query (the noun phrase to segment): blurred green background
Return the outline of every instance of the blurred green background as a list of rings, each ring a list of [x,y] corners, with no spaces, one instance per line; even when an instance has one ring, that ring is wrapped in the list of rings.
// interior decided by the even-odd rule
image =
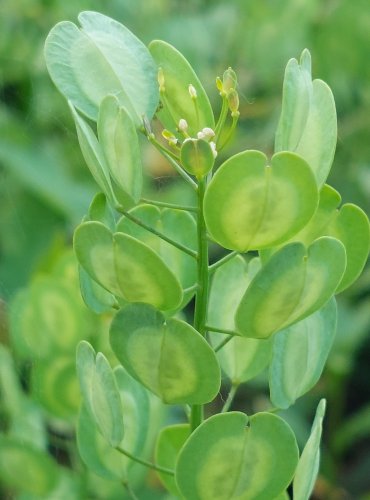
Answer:
[[[59,362],[65,381],[73,369],[75,345],[79,338],[94,337],[97,344],[106,343],[105,318],[94,318],[79,300],[75,265],[69,251],[74,227],[82,218],[96,189],[84,165],[67,105],[50,80],[43,59],[43,44],[49,30],[61,19],[75,21],[80,10],[97,10],[122,22],[146,43],[157,37],[175,45],[192,63],[208,92],[215,109],[220,109],[215,80],[230,65],[238,73],[241,101],[241,120],[235,139],[225,154],[250,148],[272,153],[276,126],[279,117],[284,69],[289,58],[298,57],[305,46],[312,52],[313,76],[325,80],[333,90],[337,106],[339,127],[337,152],[329,181],[342,194],[343,202],[354,202],[370,213],[370,8],[368,0],[134,0],[0,0],[0,332],[0,430],[50,455],[52,464],[63,468],[63,482],[71,489],[51,495],[43,489],[32,491],[3,477],[0,498],[123,498],[112,485],[86,475],[70,443],[76,411],[76,390],[73,374],[64,406],[57,401],[58,387],[43,387],[43,379]],[[307,437],[315,406],[321,396],[327,397],[329,408],[325,426],[321,475],[314,493],[316,499],[370,499],[370,271],[367,267],[362,277],[349,291],[339,297],[340,318],[337,338],[324,375],[317,387],[285,414],[302,443]],[[187,200],[188,195],[160,157],[143,142],[147,193],[169,201]],[[234,406],[250,412],[266,407],[266,384],[263,377],[242,390]],[[144,480],[141,498],[162,498],[161,487],[151,475]],[[0,441],[0,467],[7,459],[4,442]],[[35,425],[43,431],[32,440],[27,431]],[[37,338],[26,337],[32,328],[39,333]],[[51,291],[59,295],[58,304],[53,304]],[[25,418],[24,407],[33,406]],[[54,339],[45,342],[45,331]],[[40,307],[49,308],[50,315],[44,313]],[[16,419],[20,412],[24,417],[21,423]],[[69,323],[59,318],[72,317]],[[60,295],[66,299],[60,307]]]

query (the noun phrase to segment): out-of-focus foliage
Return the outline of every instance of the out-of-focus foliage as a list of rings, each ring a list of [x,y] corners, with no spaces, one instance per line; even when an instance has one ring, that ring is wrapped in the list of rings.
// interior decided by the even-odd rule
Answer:
[[[50,28],[61,20],[75,20],[81,10],[97,10],[120,20],[148,44],[153,38],[166,40],[180,50],[192,63],[216,108],[219,101],[214,78],[231,65],[238,74],[241,122],[228,154],[247,148],[260,149],[271,156],[279,113],[284,68],[289,58],[298,56],[306,46],[312,53],[314,78],[321,78],[329,84],[336,100],[339,138],[330,181],[342,194],[344,203],[351,200],[370,212],[370,66],[368,62],[370,46],[370,11],[367,0],[280,0],[264,2],[257,0],[107,0],[103,3],[96,0],[3,0],[0,4],[0,283],[1,308],[0,429],[13,434],[0,444],[25,462],[37,463],[36,454],[49,449],[52,456],[34,474],[50,468],[49,483],[40,476],[37,489],[30,491],[19,483],[17,498],[25,500],[40,498],[86,498],[86,491],[95,491],[99,498],[122,498],[122,488],[97,478],[85,478],[70,446],[76,406],[72,368],[74,364],[74,337],[66,337],[73,326],[54,317],[79,318],[78,339],[91,337],[100,345],[107,345],[106,332],[79,299],[77,285],[60,262],[61,249],[70,242],[73,228],[81,219],[97,186],[92,183],[79,150],[74,127],[66,103],[48,78],[43,57],[43,43]],[[340,296],[338,331],[321,384],[284,415],[296,430],[302,445],[306,442],[317,401],[324,393],[328,400],[327,419],[323,432],[322,472],[315,490],[315,499],[369,498],[370,492],[370,387],[369,383],[370,273],[369,268],[353,288]],[[190,203],[192,195],[174,177],[168,166],[148,144],[143,161],[148,174],[144,182],[144,193],[162,200]],[[45,316],[31,312],[25,321],[27,343],[19,340],[19,321],[31,297],[35,301],[52,281],[55,293],[63,294],[68,312],[49,301]],[[258,383],[248,384],[235,403],[235,409],[247,410],[265,408],[267,377],[261,376]],[[64,397],[53,397],[52,387],[44,387],[46,372],[56,374],[50,384],[57,384],[57,370],[65,376],[71,391]],[[148,492],[139,498],[163,498],[159,485],[149,476],[146,481]],[[0,488],[0,496],[9,497],[15,488],[8,476]],[[60,334],[48,330],[49,312]],[[53,480],[53,494],[44,495]],[[28,442],[22,452],[18,442]],[[20,407],[25,418],[19,420]],[[34,330],[40,337],[31,339]],[[56,297],[48,292],[45,297]]]

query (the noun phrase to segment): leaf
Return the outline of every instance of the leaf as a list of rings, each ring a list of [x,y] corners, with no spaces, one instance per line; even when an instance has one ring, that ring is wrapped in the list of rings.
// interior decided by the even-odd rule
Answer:
[[[107,227],[98,222],[87,222],[82,224],[76,229],[74,237],[74,248],[79,262],[89,275],[109,292],[130,302],[140,301],[150,303],[161,309],[166,310],[175,309],[182,301],[182,291],[178,280],[161,259],[146,245],[135,238],[122,233],[112,234]]]
[[[325,184],[320,191],[320,197],[319,206],[315,214],[306,226],[298,233],[292,237],[290,241],[300,241],[308,246],[316,238],[323,236],[330,236],[334,237],[342,242],[346,250],[347,262],[346,270],[341,282],[338,287],[336,293],[340,292],[351,285],[358,277],[361,273],[368,257],[370,246],[370,234],[369,221],[365,213],[358,206],[351,204],[345,204],[339,209],[341,198],[338,192],[331,187]],[[263,252],[262,257],[263,261],[266,261],[276,249],[270,249]]]
[[[92,221],[100,222],[106,226],[113,232],[115,228],[115,215],[113,210],[111,206],[110,206],[104,193],[99,193],[94,196],[89,207],[88,213],[87,220]]]
[[[117,282],[115,263],[113,248],[113,235],[106,226],[99,222],[86,222],[77,227],[74,234],[74,240],[73,244],[77,259],[82,267],[88,274],[104,288],[115,295],[122,297],[123,294]]]
[[[303,159],[292,153],[284,152],[274,155],[271,161],[271,166],[267,164],[267,158],[262,152],[249,150],[238,154],[225,161],[216,173],[206,191],[204,203],[204,215],[208,231],[214,240],[225,248],[241,251],[266,248],[282,243],[290,238],[308,222],[316,210],[318,202],[318,194],[314,178],[309,167]]]
[[[326,400],[322,399],[317,408],[315,417],[310,436],[306,444],[298,463],[295,476],[293,483],[293,492],[294,500],[309,500],[314,487],[319,468],[320,454],[320,445],[322,430],[322,425],[325,413],[326,405]]]
[[[294,403],[296,399],[310,390],[319,380],[334,340],[336,329],[337,310],[335,300],[333,297],[323,308],[299,322],[277,333],[274,337],[269,379],[271,399],[274,406],[285,409]]]
[[[78,114],[70,102],[69,104],[76,127],[79,143],[83,157],[94,179],[99,187],[111,202],[114,206],[116,202],[112,187],[107,163],[100,144],[93,131],[86,121]]]
[[[178,424],[163,428],[158,436],[155,453],[156,463],[162,467],[165,467],[174,471],[177,458],[179,452],[190,435],[190,428],[189,424]],[[176,484],[174,477],[164,473],[158,472],[159,477],[166,488],[170,493],[176,497],[180,497],[180,493]]]
[[[83,399],[90,416],[106,441],[113,447],[118,446],[122,440],[124,435],[124,428],[121,401],[116,381],[111,368],[105,356],[99,352],[96,356],[94,350],[88,342],[82,341],[79,345],[77,351],[77,371]]]
[[[296,59],[289,60],[286,68],[283,89],[283,99],[282,110],[275,140],[275,151],[292,151],[302,156],[307,162],[313,171],[319,186],[323,185],[329,173],[334,156],[337,138],[337,125],[335,103],[331,90],[325,82],[316,79],[312,82],[311,71],[311,57],[309,52],[306,48],[302,53],[299,65]]]
[[[113,294],[109,293],[108,291],[91,278],[89,274],[80,265],[79,269],[80,287],[81,295],[87,307],[95,313],[100,314],[110,311],[117,306],[117,302]]]
[[[114,249],[115,263],[118,283],[123,293],[123,298],[130,302],[145,302],[151,304],[161,310],[169,310],[177,308],[181,304],[183,296],[182,290],[177,278],[158,255],[146,245],[131,236],[121,233],[114,234]]]
[[[242,256],[236,256],[216,270],[213,277],[210,291],[207,324],[231,331],[236,331],[234,317],[238,306],[250,282],[260,267],[259,259],[253,259],[247,264]],[[271,348],[271,342],[268,341],[235,336],[216,354],[223,370],[233,383],[237,385],[254,377],[265,368],[270,358]],[[215,348],[224,338],[224,334],[211,333],[211,343]]]
[[[74,24],[68,21],[59,23],[50,31],[45,43],[45,56],[47,67],[52,79],[58,88],[72,104],[90,118],[96,121],[98,114],[98,110],[101,100],[108,94],[116,95],[121,105],[127,109],[136,125],[140,125],[144,114],[150,119],[155,112],[158,102],[158,93],[155,64],[146,47],[128,29],[118,22],[99,13],[86,11],[77,16],[81,26],[81,30]]]
[[[142,169],[140,149],[137,133],[133,122],[130,116],[125,109],[119,103],[118,99],[114,96],[110,95],[103,99],[100,106],[97,126],[99,142],[102,148],[113,183],[113,188],[118,200],[125,209],[129,208],[138,203],[141,196],[142,186]]]
[[[203,337],[187,323],[174,319],[166,320],[162,314],[150,305],[137,303],[125,306],[117,313],[112,322],[110,330],[110,343],[115,354],[126,370],[137,380],[168,404],[203,404],[212,401],[220,389],[220,371],[215,354]]]
[[[346,258],[344,246],[338,240],[328,237],[323,237],[314,241],[307,249],[302,243],[290,243],[276,252],[254,278],[243,297],[236,313],[236,324],[239,332],[247,337],[264,338],[303,319],[322,307],[331,298],[342,278],[346,264]]]
[[[194,500],[207,500],[211,498],[215,500],[263,500],[275,497],[285,490],[292,478],[298,461],[298,450],[294,434],[288,425],[278,416],[266,413],[259,413],[249,418],[244,414],[237,411],[212,416],[200,425],[191,435],[181,450],[176,464],[176,481],[180,491],[184,497]]]
[[[45,498],[48,494],[55,486],[58,480],[59,472],[55,464],[47,453],[32,446],[23,441],[17,441],[16,439],[2,435],[0,438],[0,477],[3,484],[13,490],[41,496]]]
[[[119,221],[117,225],[117,232],[122,232],[131,235],[149,246],[153,251],[157,253],[162,260],[178,279],[183,289],[191,288],[196,282],[197,276],[197,267],[195,259],[157,236],[129,220],[127,217],[123,216]],[[173,240],[193,250],[197,250],[197,232],[194,218],[188,213],[178,210],[168,208],[161,210],[157,207],[150,205],[143,204],[131,210],[130,213],[144,223],[156,230],[165,234]],[[181,308],[191,299],[194,292],[187,292],[184,296]]]
[[[77,441],[78,451],[84,464],[95,474],[104,478],[111,480],[122,480],[126,477],[125,468],[126,458],[109,444],[103,437],[97,428],[95,421],[91,416],[84,403],[81,407],[77,423],[76,435]]]
[[[214,128],[214,120],[212,108],[207,95],[200,81],[189,63],[179,51],[169,44],[163,41],[156,40],[149,43],[149,50],[157,65],[161,69],[164,80],[164,91],[160,96],[165,108],[156,114],[164,126],[172,131],[176,128],[180,119],[185,119],[189,126],[188,130],[189,136],[196,137],[197,133],[206,127]],[[190,83],[194,87],[197,95],[196,102],[198,109],[197,114],[195,105],[189,93],[189,87]]]

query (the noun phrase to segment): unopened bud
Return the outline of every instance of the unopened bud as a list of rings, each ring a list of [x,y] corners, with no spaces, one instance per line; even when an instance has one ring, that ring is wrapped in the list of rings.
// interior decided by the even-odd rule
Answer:
[[[223,85],[222,81],[220,77],[216,77],[216,86],[218,90],[222,95],[224,91],[223,90]]]
[[[232,116],[233,116],[239,113],[238,111],[239,107],[239,97],[237,92],[233,89],[229,92],[227,99],[228,99],[229,110],[230,109]]]
[[[174,134],[168,130],[167,129],[163,129],[165,130],[162,130],[162,134],[163,138],[167,140],[170,145],[177,145],[178,141],[178,140]]]
[[[165,79],[163,69],[160,67],[159,66],[157,78],[158,79],[159,89],[160,92],[164,92],[165,90]]]
[[[191,98],[194,100],[197,98],[197,92],[195,88],[191,83],[188,88],[189,93]]]
[[[216,143],[212,141],[212,142],[209,143],[211,147],[214,158],[216,158],[218,153],[217,152],[216,147]]]
[[[231,91],[236,89],[237,83],[237,77],[235,71],[230,67],[224,72],[223,76],[223,80],[222,83],[224,92],[227,94]]]
[[[206,127],[201,130],[201,131],[197,133],[197,138],[200,139],[210,140],[214,138],[215,137],[215,133],[212,128]]]
[[[208,142],[202,139],[188,139],[182,144],[180,155],[181,163],[184,169],[189,173],[193,175],[198,179],[204,178],[213,167],[215,158],[212,147]]]
[[[186,120],[184,119],[180,119],[178,125],[178,130],[183,133],[187,133],[188,128],[188,124]]]

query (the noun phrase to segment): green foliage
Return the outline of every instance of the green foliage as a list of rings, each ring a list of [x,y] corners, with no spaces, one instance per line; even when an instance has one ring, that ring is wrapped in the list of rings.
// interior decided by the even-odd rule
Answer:
[[[364,458],[353,464],[353,440],[368,436],[367,409],[357,412],[352,400],[365,397],[361,381],[352,393],[346,379],[365,365],[357,362],[368,328],[368,277],[365,273],[352,289],[366,262],[370,246],[369,220],[352,199],[366,205],[368,154],[359,134],[367,114],[366,87],[350,75],[366,75],[360,28],[349,37],[347,18],[365,19],[362,1],[348,9],[340,1],[334,9],[288,0],[266,11],[259,2],[225,2],[168,4],[160,0],[108,2],[105,11],[123,20],[146,41],[162,35],[185,54],[163,41],[150,42],[149,49],[122,24],[94,11],[98,2],[89,0],[79,18],[81,29],[68,20],[53,28],[44,47],[48,69],[57,87],[69,102],[83,156],[95,181],[95,189],[80,168],[74,140],[67,140],[63,114],[68,108],[47,82],[31,54],[38,54],[47,29],[62,17],[74,20],[78,7],[52,0],[47,9],[34,0],[22,9],[16,0],[1,18],[14,20],[14,12],[23,11],[30,21],[11,31],[12,39],[27,43],[7,45],[0,85],[4,96],[0,105],[0,160],[5,169],[1,185],[1,285],[4,298],[10,296],[32,274],[33,280],[10,303],[10,337],[0,320],[0,339],[11,348],[0,347],[1,496],[25,500],[71,498],[165,498],[153,471],[173,497],[289,499],[308,499],[311,495],[336,496],[335,485],[343,485],[361,500],[366,489],[366,440]],[[277,121],[276,107],[282,64],[305,46],[312,48],[315,73],[328,79],[338,102],[341,140],[335,162],[346,166],[329,175],[337,136],[336,112],[331,88],[311,76],[311,56],[306,48],[299,61],[290,59],[285,74],[282,109],[273,152],[272,140]],[[316,490],[325,400],[319,404],[310,437],[306,423],[320,396],[329,397],[323,464]],[[73,238],[78,267],[70,254],[63,255],[62,240],[86,213]],[[338,57],[328,35],[341,32],[335,46],[347,45]],[[220,102],[210,85],[216,70],[227,70],[215,80]],[[338,298],[338,336],[334,296],[345,290]],[[298,461],[297,443],[307,442]],[[25,84],[21,73],[30,68],[30,78]],[[79,343],[76,375],[74,352]],[[96,187],[100,191],[86,209]],[[1,29],[0,50],[7,30]],[[8,198],[17,210],[7,209]],[[14,111],[18,100],[23,111]]]

